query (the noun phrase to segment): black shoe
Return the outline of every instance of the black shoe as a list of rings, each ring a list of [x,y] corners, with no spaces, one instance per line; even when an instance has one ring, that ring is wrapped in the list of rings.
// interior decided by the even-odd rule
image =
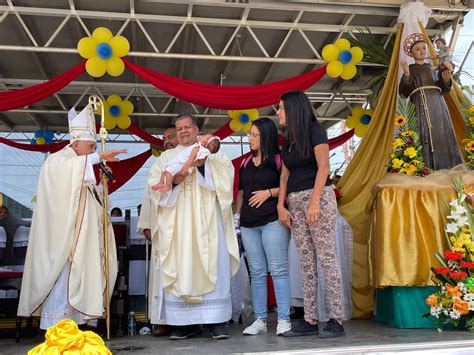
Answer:
[[[284,333],[283,336],[286,337],[296,337],[301,336],[318,335],[319,331],[318,324],[311,324],[304,320],[301,320],[300,322],[289,331]]]
[[[188,326],[176,326],[174,331],[172,332],[170,336],[170,340],[177,340],[186,339],[190,337],[194,336],[202,332],[199,326],[195,325],[190,325]]]
[[[337,320],[331,318],[327,323],[326,327],[320,332],[319,337],[324,338],[330,338],[337,337],[345,335],[345,332],[343,326],[336,321]]]
[[[229,338],[229,335],[226,329],[225,324],[226,323],[217,323],[219,324],[215,324],[209,325],[209,330],[212,337],[214,339],[220,340]]]

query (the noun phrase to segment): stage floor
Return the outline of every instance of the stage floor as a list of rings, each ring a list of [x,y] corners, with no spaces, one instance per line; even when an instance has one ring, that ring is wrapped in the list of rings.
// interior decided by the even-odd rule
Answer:
[[[276,322],[269,322],[267,334],[255,336],[242,336],[243,325],[229,325],[230,339],[217,341],[210,338],[209,333],[206,328],[201,335],[186,340],[172,341],[165,337],[156,338],[151,336],[142,336],[118,338],[113,338],[107,344],[114,354],[124,354],[128,353],[143,354],[211,354],[240,353],[270,353],[293,354],[376,354],[400,352],[414,354],[428,353],[433,354],[474,354],[474,333],[463,331],[449,331],[439,332],[435,329],[396,329],[371,320],[356,320],[345,323],[346,336],[334,339],[320,339],[315,336],[293,338],[275,337]],[[1,339],[0,344],[0,354],[24,354],[38,343],[32,339],[22,339],[20,344],[16,344],[13,339]]]

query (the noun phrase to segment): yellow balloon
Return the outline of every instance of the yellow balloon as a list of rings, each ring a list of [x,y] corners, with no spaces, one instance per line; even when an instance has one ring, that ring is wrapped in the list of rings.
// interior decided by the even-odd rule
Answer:
[[[354,106],[352,110],[352,115],[358,119],[363,115],[365,110],[364,110],[362,106]]]
[[[322,56],[325,61],[330,62],[337,60],[340,50],[338,47],[333,44],[329,44],[325,46],[322,51]]]
[[[244,133],[248,133],[252,125],[252,124],[251,120],[250,122],[242,126],[242,130]]]
[[[115,95],[111,95],[107,98],[107,102],[110,106],[113,105],[120,105],[122,101],[120,97],[119,96],[114,94]]]
[[[44,137],[37,137],[36,139],[36,143],[39,145],[45,144],[46,140]]]
[[[354,128],[359,120],[357,116],[352,115],[347,118],[345,123],[348,128]]]
[[[335,78],[340,76],[343,70],[343,66],[341,62],[337,61],[332,61],[327,65],[326,70],[327,73],[329,77]]]
[[[130,101],[126,100],[127,101],[122,101],[120,105],[121,110],[121,114],[127,116],[129,116],[133,111],[134,107],[132,103]]]
[[[98,57],[94,57],[92,58],[87,60],[86,65],[86,70],[89,75],[93,77],[100,77],[104,75],[107,69],[106,62]]]
[[[109,42],[113,50],[113,56],[118,57],[123,57],[129,53],[130,47],[128,40],[125,37],[121,36],[114,36]]]
[[[97,28],[93,31],[92,36],[98,43],[107,42],[113,37],[112,32],[108,29],[104,27],[101,27]]]
[[[129,116],[119,116],[117,119],[117,126],[122,129],[127,129],[131,124],[131,120]]]
[[[356,64],[362,61],[363,57],[363,52],[361,48],[357,47],[353,47],[350,49],[351,55],[352,53],[352,58],[350,62],[350,64]]]
[[[336,46],[341,50],[349,50],[350,48],[350,42],[346,39],[340,38],[342,39],[338,39],[334,44]]]
[[[110,117],[105,117],[105,121],[104,124],[106,129],[109,130],[110,130],[116,127],[117,125],[117,119],[114,117],[112,117],[108,116]]]
[[[90,37],[84,37],[78,42],[77,49],[80,55],[84,58],[89,59],[94,57],[97,56],[96,47],[98,43],[97,42],[97,41]]]
[[[353,64],[344,64],[343,67],[342,73],[340,75],[341,78],[345,80],[348,80],[352,78],[356,75],[357,71],[356,66]]]
[[[123,62],[120,58],[114,57],[112,57],[106,61],[106,69],[108,74],[115,77],[120,75],[124,72],[125,66]]]
[[[232,131],[236,132],[240,130],[242,128],[242,124],[237,120],[231,120],[229,125]]]
[[[364,137],[367,131],[369,126],[367,125],[359,124],[355,129],[355,135],[361,138]]]
[[[256,119],[259,117],[259,113],[257,109],[250,109],[245,111],[248,115],[251,121],[257,120]]]

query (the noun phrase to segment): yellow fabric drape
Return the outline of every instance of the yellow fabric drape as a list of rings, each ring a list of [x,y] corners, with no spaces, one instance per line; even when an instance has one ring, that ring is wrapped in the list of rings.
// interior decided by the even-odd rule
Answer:
[[[463,176],[464,183],[469,185],[474,183],[474,172],[466,170],[466,166],[460,165],[450,170],[440,170],[424,178],[399,174],[388,174],[377,183],[374,189],[376,200],[370,238],[372,262],[374,267],[373,274],[373,284],[374,288],[389,286],[433,286],[431,268],[439,265],[435,257],[436,252],[442,252],[446,246],[446,241],[444,230],[446,223],[446,210],[444,203],[448,203],[457,196],[453,186],[453,177]]]
[[[461,105],[460,102],[464,99],[464,95],[458,83],[457,84],[453,79],[452,84],[452,89],[448,94],[443,95],[449,112],[455,133],[457,142],[462,152],[464,152],[462,141],[467,138],[467,134]],[[430,52],[430,56],[435,57],[437,53],[424,27],[421,22],[419,22],[420,28],[428,46]],[[438,65],[439,60],[435,59],[433,64]]]
[[[341,190],[343,197],[339,207],[340,212],[350,224],[353,230],[353,253],[354,257],[353,274],[353,288],[352,293],[354,318],[368,318],[373,316],[374,298],[373,290],[369,284],[370,275],[369,268],[368,241],[370,222],[370,210],[367,205],[372,200],[371,189],[374,184],[386,174],[386,165],[391,149],[391,144],[393,137],[393,121],[395,116],[397,104],[398,76],[398,59],[403,25],[401,24],[398,30],[393,50],[387,77],[366,135],[361,143],[338,185]]]
[[[45,335],[46,341],[32,349],[28,353],[28,355],[34,355],[39,354],[43,355],[76,354],[95,354],[100,355],[105,354],[109,355],[113,354],[108,350],[100,336],[91,331],[84,331],[79,330],[77,324],[71,320],[63,320],[48,329]]]

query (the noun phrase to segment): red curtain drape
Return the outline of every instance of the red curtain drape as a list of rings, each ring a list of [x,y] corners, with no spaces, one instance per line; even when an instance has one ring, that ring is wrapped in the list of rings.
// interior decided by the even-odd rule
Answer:
[[[20,143],[7,139],[0,137],[0,143],[4,144],[17,149],[34,152],[49,152],[54,153],[62,149],[69,144],[69,141],[61,141],[57,143],[45,144],[39,145],[41,144]]]
[[[118,162],[110,162],[106,164],[112,169],[112,172],[116,179],[115,182],[108,181],[108,190],[109,194],[114,192],[127,182],[130,178],[134,176],[137,172],[145,163],[152,154],[151,149],[150,149],[142,153],[131,158],[125,159]],[[94,172],[96,176],[96,180],[99,181],[99,170],[97,166],[94,166]]]
[[[326,72],[326,66],[314,70],[304,74],[287,79],[271,83],[249,86],[222,86],[195,82],[156,72],[132,63],[127,60],[122,58],[126,66],[136,74],[151,84],[173,96],[186,101],[206,107],[229,110],[234,109],[246,109],[263,107],[278,103],[281,95],[288,91],[297,89],[302,90],[306,90],[323,77]]]
[[[4,92],[0,92],[0,111],[6,111],[30,105],[36,102],[53,95],[85,71],[85,61],[84,61],[71,69],[50,80],[43,83],[21,89],[8,91]]]

